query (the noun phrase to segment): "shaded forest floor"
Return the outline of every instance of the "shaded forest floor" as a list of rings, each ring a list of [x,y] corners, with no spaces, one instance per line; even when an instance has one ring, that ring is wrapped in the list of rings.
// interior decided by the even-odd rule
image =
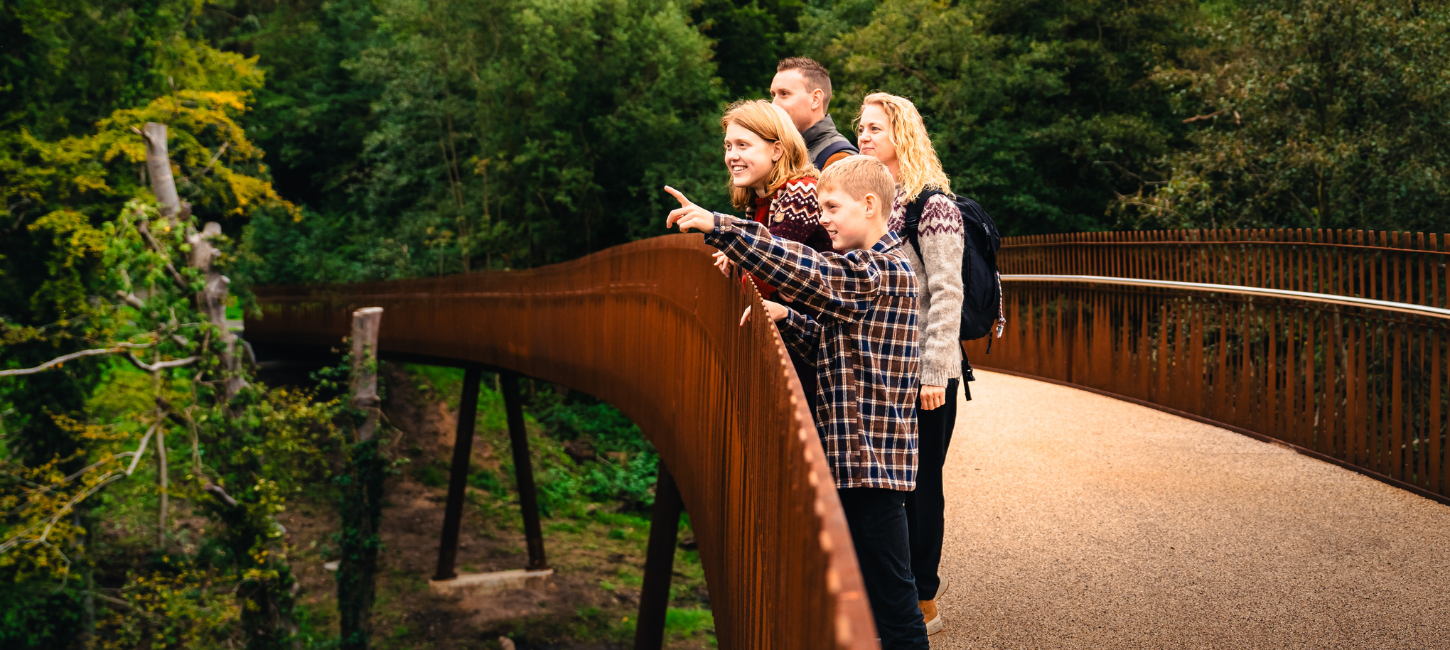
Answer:
[[[395,430],[394,455],[407,460],[387,486],[381,533],[386,547],[381,556],[373,636],[376,648],[500,648],[499,637],[510,637],[519,649],[599,649],[628,647],[632,642],[649,527],[648,511],[636,504],[581,499],[562,508],[556,503],[543,521],[547,558],[556,573],[543,588],[505,591],[496,595],[446,598],[431,594],[427,581],[435,572],[456,420],[457,385],[430,380],[428,368],[387,366],[385,372],[389,392],[383,410]],[[485,387],[473,453],[473,463],[458,552],[458,572],[484,572],[524,568],[527,556],[501,407]],[[324,564],[337,558],[334,534],[339,526],[329,486],[320,486],[316,493],[298,498],[281,518],[295,550],[291,563],[298,574],[304,632],[318,638],[337,638],[336,583]],[[667,630],[669,649],[714,648],[713,624],[701,566],[687,525],[682,523]],[[542,464],[541,483],[571,463],[577,469],[618,459],[588,458],[587,445],[562,443],[543,434],[541,426],[529,417],[530,443],[537,472]]]

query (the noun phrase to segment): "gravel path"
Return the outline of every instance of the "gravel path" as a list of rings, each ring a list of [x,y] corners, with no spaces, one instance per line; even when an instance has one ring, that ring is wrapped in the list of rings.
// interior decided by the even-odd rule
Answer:
[[[931,639],[935,649],[1022,648],[1323,648],[1450,649],[1450,508],[1356,474],[1238,434],[1088,392],[999,374],[979,371],[972,402],[962,402],[947,468],[947,538],[942,570],[953,582],[941,603],[947,630]]]

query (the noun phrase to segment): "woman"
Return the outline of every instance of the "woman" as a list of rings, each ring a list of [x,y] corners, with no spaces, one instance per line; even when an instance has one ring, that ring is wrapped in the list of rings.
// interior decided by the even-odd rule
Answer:
[[[724,161],[731,178],[730,194],[734,206],[766,226],[773,236],[801,243],[816,251],[831,251],[830,238],[819,223],[820,209],[816,195],[817,172],[810,161],[803,139],[789,118],[780,108],[762,100],[737,102],[728,108],[720,123],[724,132]],[[752,277],[764,299],[773,298],[776,289]],[[715,254],[715,262],[722,272],[729,274],[729,263],[720,252]]]
[[[918,407],[918,470],[916,488],[906,502],[910,535],[912,568],[920,602],[929,635],[942,631],[943,622],[936,608],[936,598],[946,591],[947,584],[937,573],[941,557],[944,521],[942,471],[956,416],[956,402],[962,370],[959,331],[964,292],[961,274],[965,232],[962,218],[921,117],[910,99],[876,92],[865,97],[857,122],[859,150],[884,162],[898,186],[890,227],[913,245],[902,247],[922,287],[919,302],[920,319],[921,385]],[[921,215],[914,234],[905,232],[908,208]]]
[[[816,251],[832,251],[830,237],[819,223],[820,209],[816,192],[817,172],[810,160],[803,138],[783,110],[763,100],[737,102],[728,108],[721,121],[724,132],[724,161],[731,178],[730,194],[734,206],[766,226],[773,236],[800,243]],[[803,389],[809,412],[814,413],[817,386],[815,360],[802,358],[792,351],[790,356]],[[742,282],[754,282],[764,299],[775,298],[776,289],[746,273]],[[714,259],[717,267],[728,276],[730,272],[730,261],[717,251]]]

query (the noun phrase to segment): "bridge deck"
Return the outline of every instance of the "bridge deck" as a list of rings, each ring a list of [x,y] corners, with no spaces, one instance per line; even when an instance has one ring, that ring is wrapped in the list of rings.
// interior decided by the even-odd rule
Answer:
[[[954,583],[940,605],[948,628],[933,639],[933,648],[1446,648],[1450,633],[1450,508],[1305,456],[1228,431],[1076,389],[983,371],[972,387],[976,401],[962,403],[947,468],[947,538],[942,569]]]

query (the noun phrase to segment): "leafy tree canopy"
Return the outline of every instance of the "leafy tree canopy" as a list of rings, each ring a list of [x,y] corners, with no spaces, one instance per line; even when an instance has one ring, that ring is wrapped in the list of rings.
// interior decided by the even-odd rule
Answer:
[[[844,2],[834,11],[820,12],[803,19],[802,46],[815,48],[833,69],[838,100],[831,104],[839,125],[851,122],[865,93],[883,91],[911,98],[922,112],[954,189],[978,199],[997,219],[1005,234],[1103,229],[1111,224],[1104,212],[1115,191],[1128,189],[1122,171],[1139,169],[1166,152],[1183,132],[1165,97],[1146,82],[1155,64],[1175,60],[1194,40],[1185,31],[1197,15],[1195,4],[1184,0],[1155,0],[1133,3],[1068,0],[942,2],[937,0],[886,0],[865,16],[861,2]]]
[[[1198,28],[1205,46],[1192,50],[1180,66],[1164,66],[1153,73],[1154,90],[1169,98],[1176,112],[1193,125],[1189,146],[1171,149],[1143,179],[1140,190],[1125,195],[1113,207],[1126,221],[1152,227],[1287,227],[1443,230],[1450,203],[1450,78],[1445,68],[1450,9],[1444,2],[1380,3],[1361,0],[1272,0],[1248,5]]]

